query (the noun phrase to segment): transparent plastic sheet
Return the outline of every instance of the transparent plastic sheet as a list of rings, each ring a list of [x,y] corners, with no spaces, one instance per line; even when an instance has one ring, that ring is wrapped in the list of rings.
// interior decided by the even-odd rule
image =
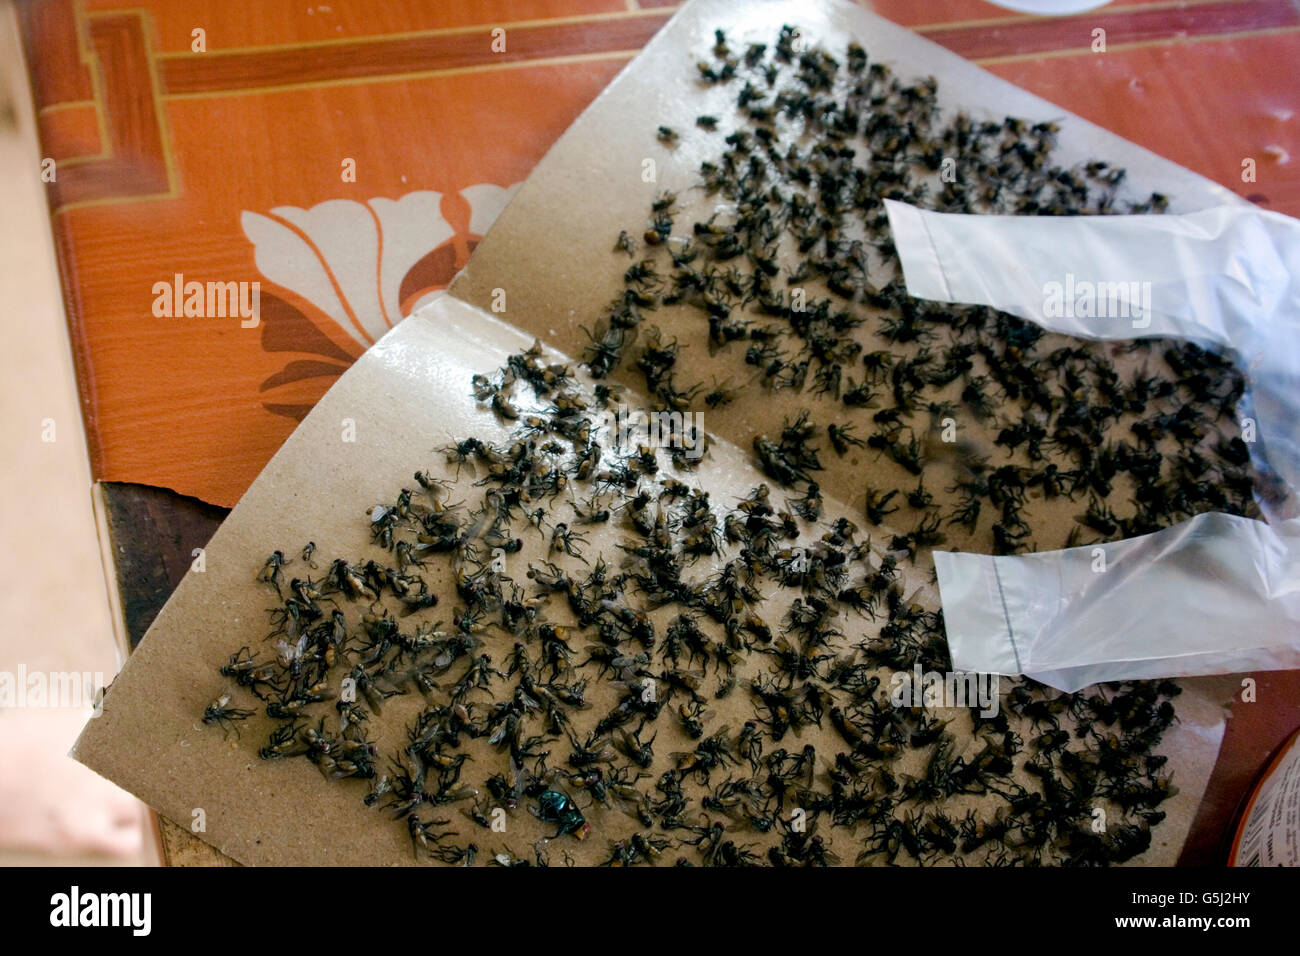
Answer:
[[[1248,444],[1258,470],[1279,482],[1259,498],[1269,523],[1218,513],[1206,513],[1159,532],[1098,546],[1012,556],[934,552],[953,665],[959,669],[1028,676],[1068,692],[1108,680],[1199,675],[1300,667],[1300,518],[1295,517],[1295,489],[1300,488],[1300,222],[1247,206],[1223,206],[1185,215],[1090,217],[977,216],[933,213],[887,200],[888,213],[909,294],[925,299],[991,306],[1060,333],[1101,340],[1161,336],[1225,345],[1236,351],[1249,383],[1242,411],[1253,419],[1256,440]]]

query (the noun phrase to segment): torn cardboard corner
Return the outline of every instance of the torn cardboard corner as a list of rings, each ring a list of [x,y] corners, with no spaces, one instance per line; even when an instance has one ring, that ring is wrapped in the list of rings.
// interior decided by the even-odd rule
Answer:
[[[253,745],[200,723],[203,706],[223,689],[217,670],[242,643],[258,648],[266,634],[268,598],[251,579],[269,551],[315,541],[322,556],[362,554],[370,543],[364,512],[410,482],[412,469],[441,462],[436,448],[464,435],[504,436],[499,424],[471,398],[470,376],[498,368],[505,355],[540,339],[560,357],[581,355],[588,327],[621,290],[627,258],[611,251],[619,231],[642,222],[655,195],[675,190],[682,220],[705,219],[714,201],[695,188],[699,164],[715,147],[694,124],[696,115],[730,109],[731,90],[698,88],[692,66],[720,28],[736,43],[769,42],[784,23],[798,24],[808,42],[841,49],[853,39],[900,74],[936,77],[944,107],[1000,118],[1008,113],[1060,124],[1059,159],[1068,165],[1100,155],[1129,169],[1129,182],[1165,191],[1187,210],[1226,201],[1227,191],[979,70],[930,42],[848,3],[694,1],[686,5],[566,133],[522,186],[444,298],[399,325],[339,380],[275,456],[207,546],[205,571],[185,578],[104,700],[104,715],[88,724],[74,752],[79,760],[138,795],[165,816],[242,862],[264,864],[363,864],[412,862],[410,839],[386,814],[364,812],[356,787],[327,782],[306,760],[260,762]],[[1161,743],[1181,789],[1160,807],[1168,814],[1137,863],[1175,863],[1213,765],[1223,730],[1224,682],[1189,681],[1178,703],[1178,718]],[[826,413],[832,399],[751,391],[705,423],[715,443],[698,478],[720,503],[746,493],[762,480],[745,453],[756,434],[773,434],[802,407]],[[828,514],[860,515],[872,461],[852,455],[818,473]],[[708,334],[681,309],[663,308],[654,317],[666,337],[680,341],[682,372],[690,380],[709,380]],[[579,862],[597,862],[635,820],[596,806],[590,817],[596,837],[570,848]],[[550,834],[520,810],[502,847],[526,855],[533,839]],[[752,712],[734,701],[720,717],[738,727]],[[680,139],[671,150],[654,139],[658,124],[677,129]],[[440,571],[428,576],[433,591],[454,594],[454,583]],[[636,393],[634,372],[625,367],[611,378]],[[490,314],[505,290],[507,326]],[[938,607],[921,580],[906,590]],[[265,723],[254,717],[243,732],[255,738]],[[485,750],[474,757],[488,767],[500,756]],[[652,182],[641,178],[648,158],[657,170]],[[854,859],[851,834],[840,857]],[[617,542],[592,535],[595,549]]]
[[[885,200],[909,293],[921,298],[991,306],[1059,332],[1100,340],[1161,336],[1211,343],[1235,350],[1247,368],[1249,447],[1261,474],[1277,473],[1284,493],[1258,496],[1272,523],[1210,512],[1150,534],[1101,545],[1023,555],[934,554],[953,663],[964,669],[1026,675],[1068,692],[1102,681],[1290,669],[1300,666],[1300,518],[1294,517],[1300,465],[1300,222],[1244,204],[1220,206],[1181,216],[1023,217],[940,214]]]

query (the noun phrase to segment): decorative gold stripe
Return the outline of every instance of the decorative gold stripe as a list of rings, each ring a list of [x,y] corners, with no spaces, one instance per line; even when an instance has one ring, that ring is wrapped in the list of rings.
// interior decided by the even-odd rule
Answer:
[[[1108,44],[1105,53],[1095,53],[1086,47],[999,56],[973,59],[972,61],[982,66],[1036,59],[1053,59],[1077,56],[1105,56],[1112,52],[1159,46],[1180,46],[1186,44],[1295,34],[1300,31],[1300,26],[1292,26],[1213,34],[1192,35],[1112,44]]]
[[[99,154],[74,156],[61,159],[55,159],[57,168],[74,167],[91,163],[104,161],[112,158],[110,154],[105,150],[101,150]]]
[[[57,215],[71,210],[105,205],[179,198],[179,176],[172,147],[170,129],[162,101],[155,55],[157,37],[150,12],[142,8],[89,12],[84,9],[85,0],[75,0],[75,5],[81,60],[87,64],[91,81],[102,149],[98,155],[73,157],[57,161],[60,166],[73,167],[112,159],[103,91],[104,85],[102,66],[90,40],[87,25],[90,18],[115,18],[132,15],[138,17],[150,87],[150,95],[157,125],[161,156],[168,186],[167,192],[160,193],[108,196],[73,201],[59,205],[52,214]]]
[[[168,117],[162,98],[159,69],[155,52],[160,45],[160,37],[156,32],[156,26],[149,12],[141,11],[141,27],[150,82],[150,92],[156,119],[169,191],[174,196],[180,196],[181,182],[173,151],[171,128]]]
[[[37,110],[37,116],[43,116],[70,109],[81,108],[96,108],[98,104],[92,99],[86,100],[72,100],[55,103],[42,107]]]
[[[163,99],[170,101],[221,98],[257,94],[284,92],[292,90],[366,85],[376,83],[423,79],[485,72],[555,66],[609,60],[630,59],[639,53],[640,49],[625,50],[511,61],[442,69],[301,82],[261,87],[249,87],[230,90],[208,90],[185,93],[163,93]]]
[[[1078,13],[1041,17],[1030,14],[1012,15],[946,22],[936,22],[906,28],[919,33],[934,32],[950,29],[964,29],[970,27],[1002,26],[1039,21],[1076,19],[1094,15],[1099,17],[1116,14],[1173,9],[1186,9],[1199,6],[1235,3],[1243,6],[1258,2],[1258,0],[1164,0],[1155,3],[1106,6]]]
[[[499,27],[508,30],[574,24],[604,22],[635,18],[660,16],[667,19],[668,14],[666,10],[637,8],[622,11],[551,18],[514,21],[391,33],[335,39],[212,49],[205,53],[195,53],[188,51],[159,51],[155,58],[166,60],[192,57],[263,53],[280,50],[295,50],[333,47],[366,43],[387,43],[395,40],[464,34],[485,33]]]
[[[165,193],[143,194],[124,196],[111,196],[85,200],[80,200],[64,204],[55,209],[52,215],[57,216],[75,210],[93,207],[166,200],[174,200],[180,198],[179,193],[173,189]]]

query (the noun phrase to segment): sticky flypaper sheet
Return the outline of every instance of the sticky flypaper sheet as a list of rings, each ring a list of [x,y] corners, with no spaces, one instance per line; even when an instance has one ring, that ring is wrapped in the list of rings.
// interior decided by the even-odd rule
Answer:
[[[1266,488],[1259,503],[1273,523],[1216,513],[1202,514],[1162,531],[1109,544],[1027,555],[993,556],[956,552],[934,552],[954,666],[1006,674],[1025,674],[1068,692],[1101,681],[1300,667],[1300,519],[1293,517],[1300,468],[1300,222],[1238,204],[1173,216],[1059,217],[974,216],[934,213],[886,200],[909,294],[920,298],[992,306],[1057,332],[1099,340],[1165,336],[1231,347],[1245,367],[1251,392],[1243,407],[1256,425],[1250,448],[1261,474],[1275,473],[1283,487]]]
[[[205,548],[206,570],[186,577],[105,697],[102,716],[90,721],[73,751],[76,758],[140,797],[165,816],[242,863],[266,865],[382,865],[415,863],[410,841],[391,813],[363,807],[364,781],[328,781],[306,760],[261,761],[256,753],[272,723],[259,714],[241,723],[238,736],[201,723],[204,704],[231,684],[216,671],[242,643],[263,652],[268,608],[276,599],[251,578],[269,548],[314,540],[322,562],[370,547],[367,505],[391,499],[420,463],[453,478],[433,447],[452,437],[474,434],[499,442],[509,432],[472,397],[472,374],[497,367],[533,340],[453,296],[445,296],[394,328],[334,386],[287,442]],[[1177,769],[1178,792],[1161,806],[1168,815],[1134,865],[1174,863],[1193,819],[1222,735],[1224,686],[1204,683],[1188,686],[1178,702],[1179,719],[1159,745]],[[737,500],[763,480],[745,451],[715,438],[697,470],[680,476],[722,502]],[[643,829],[634,816],[595,804],[583,810],[594,830],[588,841],[556,841],[551,862],[601,863],[611,843]],[[519,807],[504,834],[486,833],[461,816],[458,805],[442,808],[463,840],[477,840],[484,857],[503,851],[530,858],[533,844],[555,832]],[[424,704],[417,694],[387,701],[375,741],[386,755],[405,744],[405,729]],[[754,714],[748,695],[740,691],[709,703],[718,723],[737,728]],[[615,522],[586,528],[592,550],[614,557],[627,534]],[[829,755],[837,749],[836,733],[830,722],[805,728],[797,740]],[[913,599],[935,607],[938,595],[914,568],[901,568],[901,582]],[[860,835],[831,827],[824,838],[845,863],[853,863]],[[690,749],[693,743],[666,719],[658,729],[657,753]],[[480,738],[465,744],[477,769],[498,765],[504,756]],[[436,594],[455,593],[449,568],[431,562],[424,575]],[[596,713],[613,706],[620,691],[602,680],[587,690]],[[916,750],[892,766],[899,774],[923,775],[925,750]],[[779,621],[796,588],[759,607],[765,620]],[[944,806],[956,818],[979,805],[980,796],[955,795]],[[486,648],[497,662],[506,661],[512,637],[494,634]],[[520,582],[535,554],[510,557],[507,570]],[[842,502],[825,498],[825,521],[851,516]],[[983,744],[967,733],[955,744],[969,760]],[[862,637],[860,628],[845,622],[844,646]],[[340,441],[340,428],[351,425],[355,441]],[[547,350],[545,361],[564,361],[566,356]]]

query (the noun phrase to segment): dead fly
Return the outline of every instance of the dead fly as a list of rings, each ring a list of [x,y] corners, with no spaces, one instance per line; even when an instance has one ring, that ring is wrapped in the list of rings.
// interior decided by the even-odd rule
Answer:
[[[705,703],[701,700],[692,700],[678,708],[677,714],[682,724],[683,729],[690,738],[698,739],[704,735],[704,721],[712,716],[712,712],[705,709]]]
[[[818,484],[810,481],[807,486],[804,497],[787,502],[796,515],[810,522],[820,521],[823,505],[823,501]]]
[[[300,755],[308,753],[306,745],[299,740],[300,726],[295,722],[283,724],[271,733],[266,744],[259,751],[260,758],[264,760],[271,760]]]
[[[640,738],[640,730],[630,733],[620,728],[615,731],[615,744],[620,752],[637,766],[643,768],[649,768],[653,762],[654,756],[653,744],[655,737],[651,737],[648,741],[642,742]]]
[[[431,856],[437,852],[439,843],[456,835],[454,832],[437,833],[435,827],[448,825],[451,820],[439,820],[421,821],[416,815],[412,814],[408,818],[408,829],[414,853],[418,860],[422,855]]]
[[[598,524],[608,522],[611,516],[609,508],[596,508],[592,502],[585,507],[580,506],[575,502],[571,502],[571,506],[580,524]]]
[[[737,752],[740,758],[748,762],[754,772],[758,771],[763,753],[763,737],[759,731],[758,726],[754,721],[746,721],[740,733],[737,746]]]
[[[582,535],[572,531],[567,524],[561,522],[556,525],[553,532],[550,545],[550,554],[561,553],[573,556],[586,563],[577,545],[587,543],[587,539]]]
[[[641,861],[653,865],[661,855],[663,851],[673,845],[669,839],[655,834],[644,834],[638,833],[626,840],[617,842],[611,845],[610,856],[600,865],[605,866],[631,866]]]
[[[275,587],[277,594],[282,595],[280,584],[281,572],[282,568],[288,563],[282,551],[276,550],[268,557],[259,571],[256,578],[259,581],[268,583]]]
[[[707,786],[711,771],[739,763],[732,751],[727,727],[723,727],[714,734],[700,742],[693,751],[672,754],[680,779],[691,775],[700,785]]]
[[[603,329],[599,329],[595,332],[586,332],[590,341],[584,353],[584,359],[592,376],[596,378],[604,378],[618,366],[624,348],[630,337],[626,329],[613,325],[609,325]]]
[[[896,488],[884,494],[875,489],[868,488],[866,493],[865,512],[867,519],[870,523],[877,526],[881,524],[886,516],[898,510],[898,506],[888,507],[890,501],[900,493]]]
[[[1076,521],[1108,538],[1116,536],[1120,531],[1120,524],[1111,510],[1094,497],[1087,511],[1076,517]]]
[[[582,744],[569,730],[568,735],[572,751],[566,761],[572,766],[579,769],[588,768],[596,764],[613,762],[618,755],[606,745],[606,741],[591,734]]]
[[[473,866],[478,853],[477,844],[471,843],[464,846],[445,846],[439,845],[428,851],[431,857],[446,865],[453,866]]]
[[[867,447],[865,441],[853,435],[854,426],[852,424],[840,425],[831,424],[827,427],[828,437],[837,455],[841,457],[848,453],[850,447],[856,447],[863,448]]]
[[[365,569],[349,564],[341,557],[331,564],[328,577],[331,585],[351,599],[364,599],[372,602],[378,599],[378,593],[366,580]]]
[[[530,811],[543,822],[555,824],[557,828],[556,837],[567,834],[571,835],[580,840],[586,839],[591,829],[590,825],[568,795],[559,791],[551,790],[539,794],[537,807],[529,807]]]
[[[907,498],[908,505],[913,509],[922,510],[929,508],[933,502],[933,495],[924,488],[922,481],[918,480],[917,487],[908,493]]]
[[[262,700],[267,700],[270,693],[281,693],[280,678],[274,663],[258,663],[246,645],[230,657],[227,663],[220,668],[220,673],[235,680],[237,684],[247,688]]]
[[[519,409],[501,393],[497,392],[491,398],[491,406],[498,416],[507,421],[517,420],[520,416]]]
[[[461,466],[477,459],[489,463],[497,463],[499,457],[483,441],[477,438],[469,438],[447,445],[442,449],[449,464],[453,463],[457,465],[457,478]]]
[[[203,712],[202,719],[205,724],[222,726],[223,733],[228,733],[229,729],[234,729],[238,737],[238,728],[234,722],[246,720],[254,711],[231,707],[231,694],[224,694],[207,705]]]
[[[789,456],[782,447],[764,435],[756,435],[753,442],[753,447],[764,473],[783,485],[791,486],[799,482],[809,480],[808,472]]]
[[[403,605],[402,614],[406,615],[429,609],[437,605],[439,600],[436,594],[428,591],[424,581],[420,580],[418,584],[418,592],[413,594],[408,592],[401,595],[401,600]]]

